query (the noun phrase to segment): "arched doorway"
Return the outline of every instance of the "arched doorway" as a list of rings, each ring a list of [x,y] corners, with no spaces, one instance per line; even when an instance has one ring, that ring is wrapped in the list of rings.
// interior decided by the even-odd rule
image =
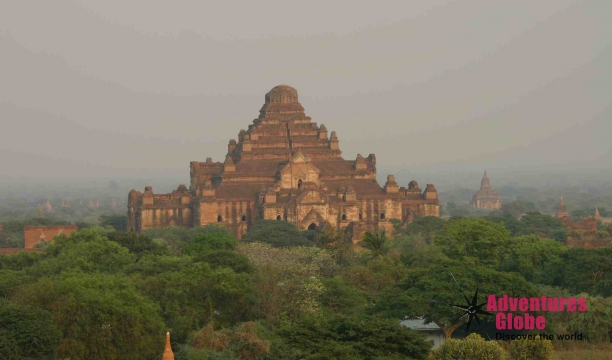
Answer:
[[[344,220],[342,221],[347,220],[347,218],[346,214],[342,214],[341,219]]]
[[[385,214],[383,211],[380,215],[380,219],[385,219]]]
[[[246,214],[245,216],[244,214],[241,218],[242,223],[243,222],[246,222],[247,220]]]
[[[223,220],[222,216],[220,215],[218,215],[217,220],[217,222],[222,222]]]
[[[301,189],[302,185],[302,181],[300,178],[297,183],[298,190],[299,189]]]
[[[276,220],[281,221],[282,220],[281,215],[277,215],[277,216]]]
[[[312,231],[316,230],[317,226],[315,223],[311,223],[308,228],[308,230],[314,230]]]

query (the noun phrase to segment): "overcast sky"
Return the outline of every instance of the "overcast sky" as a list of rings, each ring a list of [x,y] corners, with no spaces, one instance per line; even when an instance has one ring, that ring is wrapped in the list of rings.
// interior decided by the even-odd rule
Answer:
[[[358,154],[376,153],[379,167],[408,172],[412,169],[514,170],[548,168],[571,172],[612,168],[612,21],[612,1],[543,0],[379,1],[200,1],[110,1],[50,1],[0,0],[0,178],[67,178],[151,176],[189,177],[189,161],[223,160],[229,141],[257,117],[267,91],[281,83],[297,88],[300,101],[314,121],[337,132],[345,158],[352,159]]]

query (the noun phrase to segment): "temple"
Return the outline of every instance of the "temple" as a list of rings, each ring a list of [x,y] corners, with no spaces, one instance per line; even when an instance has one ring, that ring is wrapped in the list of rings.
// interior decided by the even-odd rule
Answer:
[[[479,191],[474,194],[470,204],[473,208],[478,209],[501,209],[501,199],[500,195],[491,188],[490,181],[487,174],[485,169],[484,175],[481,181],[481,186]]]
[[[561,197],[559,203],[555,217],[561,220],[561,221],[566,228],[571,231],[581,231],[594,234],[597,232],[597,216],[600,216],[598,208],[595,208],[595,212],[594,216],[589,216],[579,222],[574,222],[571,218],[564,203],[563,197]]]
[[[557,208],[557,212],[555,213],[555,217],[561,219],[569,218],[570,217],[566,207],[564,203],[564,200],[562,196],[561,195],[560,200]]]
[[[391,174],[383,187],[376,180],[376,158],[374,154],[364,157],[359,153],[353,161],[343,159],[337,134],[311,121],[298,101],[298,92],[290,86],[282,85],[275,87],[265,95],[265,102],[257,119],[245,130],[240,130],[237,138],[229,141],[227,154],[223,162],[214,162],[208,157],[205,162],[190,162],[191,186],[180,185],[171,194],[155,194],[149,185],[143,193],[132,189],[128,197],[128,229],[138,231],[153,227],[183,226],[192,227],[215,223],[226,225],[238,239],[247,232],[249,226],[262,219],[290,221],[302,230],[319,228],[326,224],[346,233],[354,240],[360,239],[363,233],[378,228],[392,229],[391,218],[406,223],[423,216],[439,216],[440,206],[436,189],[431,183],[422,191],[416,181],[411,181],[406,188],[399,186]]]

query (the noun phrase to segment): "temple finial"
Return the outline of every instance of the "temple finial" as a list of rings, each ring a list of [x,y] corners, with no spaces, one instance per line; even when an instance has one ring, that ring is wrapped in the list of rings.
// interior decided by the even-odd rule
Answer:
[[[168,331],[166,334],[166,344],[162,359],[163,360],[175,360],[175,358],[171,347],[170,334]]]

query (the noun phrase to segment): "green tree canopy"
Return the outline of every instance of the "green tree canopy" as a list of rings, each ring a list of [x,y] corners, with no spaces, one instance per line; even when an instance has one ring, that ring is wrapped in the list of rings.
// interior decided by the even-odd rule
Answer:
[[[237,243],[237,239],[223,232],[209,232],[207,233],[201,233],[194,236],[194,238],[183,246],[183,253],[189,255],[195,255],[204,253],[208,251],[219,250],[233,250]]]
[[[62,338],[62,334],[59,329],[55,326],[50,312],[34,307],[24,306],[8,303],[0,300],[0,358],[4,359],[27,360],[54,360]]]
[[[294,225],[286,221],[265,220],[261,220],[251,227],[242,240],[245,242],[257,242],[266,243],[276,247],[303,246],[314,246],[313,242],[308,240],[302,232]]]
[[[508,244],[510,236],[509,231],[501,224],[491,222],[481,218],[463,218],[458,220],[451,220],[444,228],[436,238],[436,242],[450,258],[461,260],[467,257],[473,257],[479,259],[480,263],[487,264],[496,265],[502,260],[504,249]]]
[[[52,313],[55,325],[65,334],[58,350],[60,358],[85,359],[148,359],[158,355],[163,347],[163,336],[165,327],[159,315],[159,307],[149,299],[138,293],[132,283],[124,275],[88,274],[73,272],[65,272],[56,278],[42,278],[36,282],[25,286],[14,297],[19,303],[40,308]]]
[[[369,316],[354,317],[341,315],[333,315],[328,317],[305,316],[285,326],[280,331],[281,337],[291,346],[301,359],[353,359],[357,360],[374,359],[396,359],[406,358],[418,360],[425,359],[432,344],[425,341],[425,336],[405,327],[400,326],[399,321],[385,319]]]
[[[500,266],[500,270],[511,272],[518,272],[527,280],[534,283],[545,284],[551,285],[557,282],[557,279],[562,272],[564,265],[561,257],[564,252],[567,251],[567,247],[555,240],[547,239],[543,239],[536,235],[523,235],[525,236],[515,237],[510,239],[507,256]]]
[[[107,227],[105,226],[110,226],[117,231],[127,232],[127,215],[113,214],[111,215],[101,215],[99,219],[100,223],[100,226]]]

